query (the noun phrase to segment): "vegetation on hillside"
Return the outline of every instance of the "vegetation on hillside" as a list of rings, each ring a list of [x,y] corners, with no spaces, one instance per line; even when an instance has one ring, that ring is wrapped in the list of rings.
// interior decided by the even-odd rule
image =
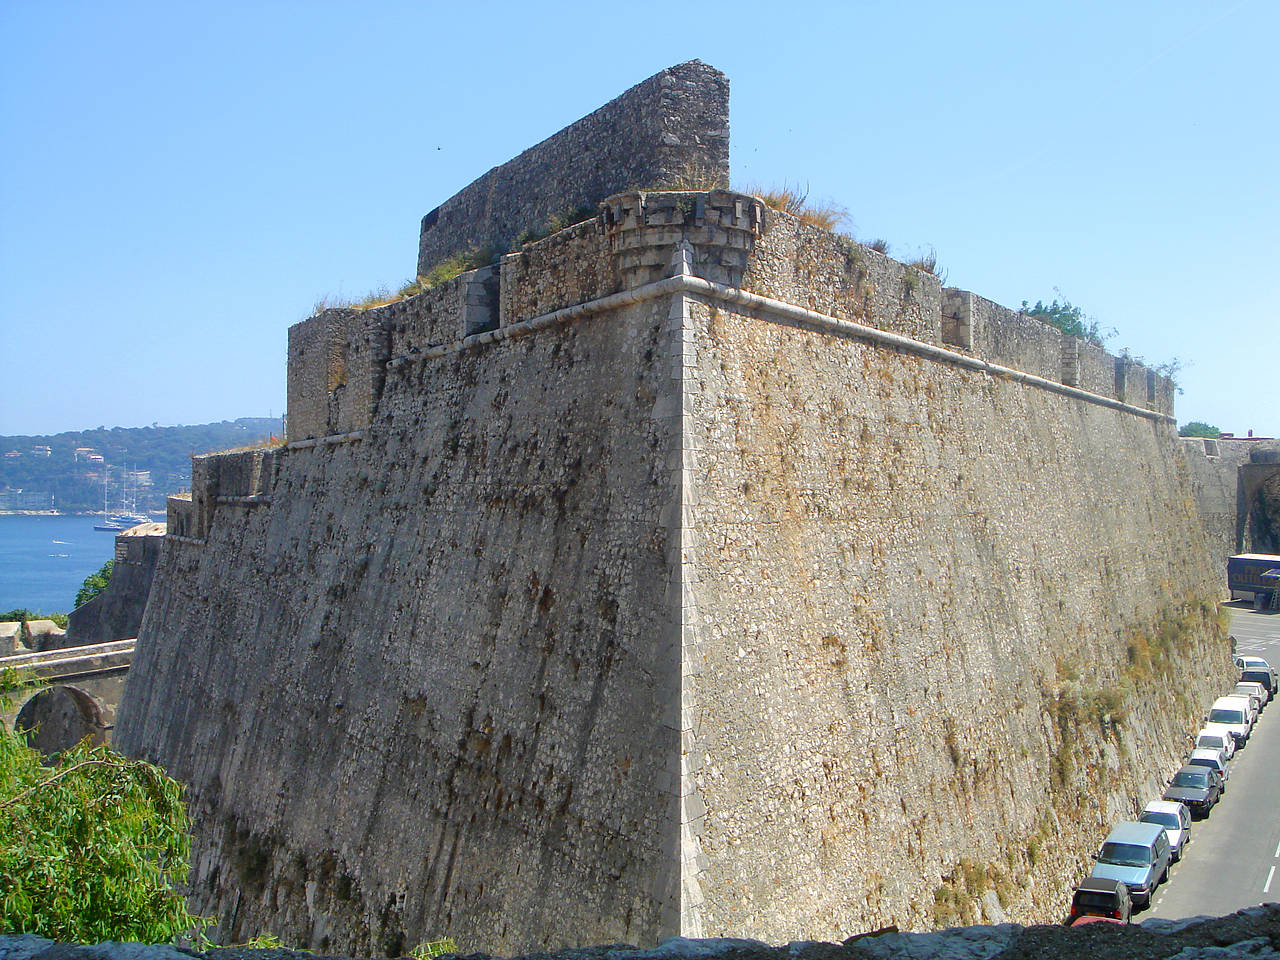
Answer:
[[[109,504],[115,509],[122,492],[122,470],[149,471],[153,486],[137,491],[138,509],[163,510],[166,495],[190,486],[190,455],[224,450],[283,434],[280,418],[243,418],[233,421],[187,426],[112,427],[47,435],[0,435],[0,491],[17,489],[52,494],[56,508],[64,512],[102,511],[106,478]],[[106,462],[89,461],[87,454],[76,455],[77,448],[89,448]],[[50,448],[47,457],[33,451],[41,446]]]
[[[64,613],[41,613],[25,608],[15,608],[7,611],[0,611],[0,622],[19,622],[43,619],[50,619],[58,626],[65,629],[68,621],[68,615]]]

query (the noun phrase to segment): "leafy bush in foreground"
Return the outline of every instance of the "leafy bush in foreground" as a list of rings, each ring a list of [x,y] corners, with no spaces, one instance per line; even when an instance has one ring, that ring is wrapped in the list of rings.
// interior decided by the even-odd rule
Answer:
[[[53,940],[94,943],[108,939],[157,943],[200,929],[209,921],[191,914],[173,885],[184,882],[189,868],[190,827],[180,786],[154,765],[124,757],[103,746],[93,747],[84,742],[60,756],[51,768],[42,765],[39,753],[29,748],[21,735],[0,726],[0,932],[36,934]],[[11,672],[0,678],[0,699],[24,687]]]

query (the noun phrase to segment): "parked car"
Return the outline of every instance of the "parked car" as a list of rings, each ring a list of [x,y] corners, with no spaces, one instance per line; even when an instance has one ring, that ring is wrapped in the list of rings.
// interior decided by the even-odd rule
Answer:
[[[1079,918],[1070,924],[1071,927],[1079,927],[1091,924],[1101,924],[1124,925],[1128,922],[1110,917],[1087,915]]]
[[[1208,723],[1221,724],[1228,728],[1238,747],[1248,738],[1251,729],[1248,716],[1247,703],[1242,704],[1238,699],[1226,697],[1215,700],[1206,718]]]
[[[1237,656],[1233,658],[1238,668],[1243,671],[1254,670],[1263,670],[1268,674],[1271,680],[1270,689],[1273,695],[1280,686],[1280,676],[1277,675],[1277,671],[1270,666],[1269,662],[1260,657],[1250,655],[1248,656]]]
[[[1164,827],[1169,841],[1171,860],[1176,862],[1181,859],[1185,846],[1190,842],[1191,816],[1188,807],[1180,802],[1161,800],[1153,800],[1148,803],[1139,817],[1139,822],[1158,824]]]
[[[1256,722],[1260,706],[1254,698],[1232,693],[1219,698],[1219,700],[1233,700],[1239,702],[1247,710],[1250,733]]]
[[[1245,698],[1249,700],[1251,704],[1251,714],[1255,724],[1263,706],[1263,700],[1256,690],[1251,688],[1255,685],[1242,682],[1237,684],[1230,696],[1237,696]]]
[[[1080,883],[1073,894],[1071,906],[1066,924],[1073,926],[1092,920],[1103,919],[1121,923],[1129,923],[1132,910],[1132,903],[1127,885],[1119,880],[1095,877],[1088,877]]]
[[[1242,670],[1241,681],[1259,683],[1266,689],[1269,695],[1274,696],[1277,690],[1277,685],[1274,672],[1267,668],[1260,668],[1252,667]]]
[[[1220,724],[1207,724],[1197,733],[1196,748],[1215,748],[1224,750],[1225,757],[1229,760],[1233,757],[1235,750],[1235,739],[1232,735],[1230,729]]]
[[[1134,822],[1124,822],[1114,826],[1095,857],[1096,862],[1090,876],[1095,878],[1119,880],[1127,884],[1133,904],[1148,905],[1154,890],[1167,876],[1170,855],[1168,838],[1164,827],[1157,824]],[[1199,768],[1190,768],[1211,777],[1213,772]]]
[[[1222,751],[1209,749],[1194,749],[1187,759],[1187,765],[1195,765],[1204,766],[1217,771],[1223,782],[1221,792],[1225,794],[1226,784],[1230,777],[1229,764],[1223,756]]]
[[[1270,670],[1272,669],[1268,661],[1264,658],[1254,655],[1234,655],[1233,660],[1239,669],[1260,668]]]
[[[1168,788],[1164,791],[1163,799],[1184,803],[1190,810],[1193,816],[1205,817],[1220,798],[1222,783],[1221,778],[1216,771],[1206,767],[1194,765],[1183,765],[1170,781]]]
[[[1268,703],[1270,699],[1270,694],[1267,689],[1261,682],[1240,680],[1235,687],[1236,692],[1256,697],[1259,701],[1261,707],[1265,707]]]

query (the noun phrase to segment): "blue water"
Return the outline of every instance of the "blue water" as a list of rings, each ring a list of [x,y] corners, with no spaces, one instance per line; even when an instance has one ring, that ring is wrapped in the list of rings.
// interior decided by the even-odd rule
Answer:
[[[102,518],[90,516],[22,516],[0,515],[0,612],[21,607],[40,613],[71,612],[74,598],[84,579],[114,555],[115,534],[92,529]]]

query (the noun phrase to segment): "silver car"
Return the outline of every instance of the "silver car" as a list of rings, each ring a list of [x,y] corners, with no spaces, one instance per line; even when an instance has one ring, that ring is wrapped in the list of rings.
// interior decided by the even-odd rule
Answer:
[[[1237,693],[1254,697],[1260,702],[1260,707],[1266,705],[1269,700],[1269,695],[1265,686],[1259,682],[1253,681],[1241,681],[1236,684],[1235,689]]]

